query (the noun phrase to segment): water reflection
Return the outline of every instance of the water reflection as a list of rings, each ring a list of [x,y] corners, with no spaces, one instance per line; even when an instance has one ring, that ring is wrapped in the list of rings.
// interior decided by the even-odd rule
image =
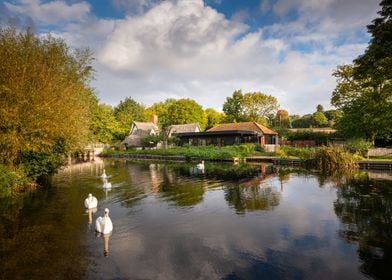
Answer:
[[[109,255],[109,241],[110,237],[112,234],[112,232],[108,233],[102,233],[96,232],[96,237],[100,238],[102,235],[103,245],[103,255],[106,257],[110,256]]]
[[[105,168],[114,187],[104,194],[100,177],[104,165],[79,168],[62,172],[53,177],[53,187],[40,190],[12,209],[1,205],[0,238],[2,274],[3,279],[255,279],[390,279],[391,247],[391,184],[378,175],[373,177],[360,175],[349,180],[323,177],[268,165],[236,165],[205,163],[205,174],[194,176],[189,169],[195,164],[136,163],[125,160],[105,160]],[[110,208],[116,228],[115,234],[96,237],[93,230],[85,225],[93,220],[94,212],[85,214],[81,209],[86,193],[94,193],[99,201],[99,210]],[[52,265],[36,265],[48,262]]]
[[[88,216],[88,224],[90,228],[92,224],[92,218],[94,213],[95,214],[97,211],[97,207],[93,208],[90,208],[86,210],[86,212]]]
[[[339,231],[339,235],[350,243],[354,243],[358,245],[358,254],[363,263],[360,267],[361,271],[375,279],[392,279],[392,191],[390,182],[382,180],[371,180],[365,172],[361,178],[353,178],[341,185],[337,191],[337,198],[334,204],[335,211],[337,215],[342,221],[342,225]]]

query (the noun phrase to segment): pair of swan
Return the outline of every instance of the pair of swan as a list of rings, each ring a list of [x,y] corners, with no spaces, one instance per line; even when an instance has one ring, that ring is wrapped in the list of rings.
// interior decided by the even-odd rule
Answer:
[[[104,183],[103,186],[104,189],[109,189],[113,186],[112,185],[109,181],[108,183],[108,177],[106,173],[105,169],[103,169],[103,172],[101,176],[100,176],[103,180]]]
[[[109,209],[105,208],[103,217],[100,216],[96,219],[95,228],[98,233],[106,234],[111,233],[113,229],[113,225],[110,217],[109,216]],[[92,209],[97,207],[98,203],[98,201],[96,197],[95,197],[90,193],[86,199],[85,198],[84,204],[87,209]]]

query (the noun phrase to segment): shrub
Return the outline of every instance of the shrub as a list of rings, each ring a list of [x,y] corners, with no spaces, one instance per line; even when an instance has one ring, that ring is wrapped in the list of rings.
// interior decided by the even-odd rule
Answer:
[[[10,168],[3,165],[0,165],[0,198],[10,196],[14,190],[18,190],[24,186],[29,182],[24,173],[21,169],[16,169],[14,170]]]
[[[308,158],[310,159],[305,160],[305,165],[308,167],[312,167],[317,169],[325,173],[330,173],[351,171],[355,169],[357,165],[356,160],[353,155],[343,148],[338,146],[324,146],[317,149],[315,153],[313,158]]]
[[[369,149],[372,147],[372,143],[364,139],[360,138],[355,138],[357,139],[349,139],[346,144],[346,149],[350,152],[354,154],[357,154],[363,157],[366,157]]]

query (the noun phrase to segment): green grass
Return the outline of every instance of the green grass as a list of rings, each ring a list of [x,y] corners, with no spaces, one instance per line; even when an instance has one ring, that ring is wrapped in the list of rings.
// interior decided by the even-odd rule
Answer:
[[[142,150],[135,150],[131,149],[124,151],[116,151],[109,149],[104,151],[103,155],[113,155],[120,154],[118,155],[129,154],[148,154],[153,155],[176,156],[184,156],[187,158],[197,158],[214,160],[232,158],[234,157],[243,158],[247,157],[251,155],[261,155],[262,153],[256,150],[258,146],[251,144],[242,144],[244,145],[226,146],[222,147],[210,146],[199,146],[179,147],[175,147],[164,149]]]

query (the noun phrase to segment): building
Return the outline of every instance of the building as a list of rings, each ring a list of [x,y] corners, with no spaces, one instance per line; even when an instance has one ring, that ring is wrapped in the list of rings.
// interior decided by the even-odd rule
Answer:
[[[235,145],[246,143],[254,143],[259,144],[264,147],[268,151],[275,151],[275,149],[278,144],[278,133],[266,127],[255,122],[242,122],[238,123],[230,123],[220,124],[204,132],[196,132],[178,133],[174,134],[180,139],[180,145],[192,145],[196,146],[203,145],[214,145],[218,146]]]
[[[132,122],[132,124],[130,132],[128,135],[121,143],[123,145],[127,148],[128,147],[142,147],[142,139],[147,136],[152,135],[159,135],[159,129],[157,125],[157,117],[153,116],[151,122],[135,122],[137,121]]]

